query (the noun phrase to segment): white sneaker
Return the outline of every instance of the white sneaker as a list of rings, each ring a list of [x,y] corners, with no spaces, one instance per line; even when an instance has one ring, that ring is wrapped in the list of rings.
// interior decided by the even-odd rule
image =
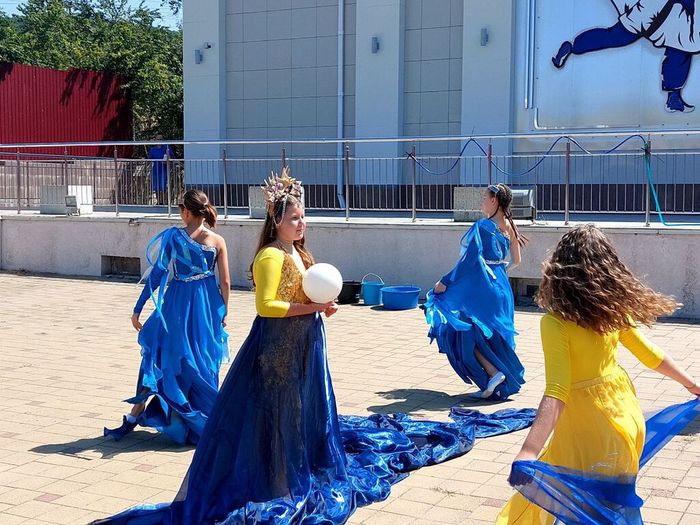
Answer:
[[[491,397],[496,388],[506,380],[506,376],[501,372],[497,372],[493,377],[491,377],[489,381],[485,390],[481,392],[481,397],[485,399]]]

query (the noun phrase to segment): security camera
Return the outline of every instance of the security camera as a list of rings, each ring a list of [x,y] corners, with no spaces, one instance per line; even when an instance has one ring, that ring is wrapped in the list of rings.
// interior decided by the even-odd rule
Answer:
[[[206,49],[211,49],[213,47],[212,43],[208,42],[206,42],[203,44],[203,48]]]

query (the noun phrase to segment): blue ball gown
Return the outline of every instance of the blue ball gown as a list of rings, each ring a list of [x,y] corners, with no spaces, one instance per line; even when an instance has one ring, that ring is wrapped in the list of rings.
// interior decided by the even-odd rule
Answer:
[[[466,453],[472,448],[475,438],[505,433],[530,426],[535,410],[505,410],[492,415],[466,410],[455,411],[452,423],[415,421],[405,416],[338,417],[327,359],[324,324],[319,314],[278,318],[262,316],[259,296],[267,287],[261,280],[257,257],[254,266],[258,315],[225,380],[181,488],[174,501],[168,504],[140,505],[115,516],[93,523],[116,525],[225,525],[272,524],[337,525],[345,523],[356,507],[384,499],[389,495],[391,485],[421,466],[439,463]],[[308,301],[302,291],[302,275],[289,255],[272,255],[279,260],[275,300],[278,305]]]
[[[146,408],[137,421],[140,425],[155,428],[178,443],[197,443],[204,429],[207,418],[212,411],[217,396],[221,363],[228,359],[228,336],[221,323],[226,313],[223,299],[214,272],[217,254],[216,248],[198,243],[191,238],[184,228],[173,227],[162,232],[151,241],[146,253],[152,268],[133,312],[140,313],[149,297],[153,299],[156,309],[143,325],[138,337],[142,356],[135,396],[126,401],[133,404],[147,402]]]
[[[490,378],[477,360],[475,354],[475,348],[507,378],[496,389],[490,398],[504,399],[518,392],[524,381],[524,369],[515,352],[514,299],[506,271],[510,241],[492,220],[484,218],[477,221],[462,237],[460,258],[453,270],[440,279],[447,289],[441,295],[429,290],[424,307],[430,340],[436,340],[440,352],[446,354],[449,362],[457,374],[468,384],[475,383],[483,392]]]

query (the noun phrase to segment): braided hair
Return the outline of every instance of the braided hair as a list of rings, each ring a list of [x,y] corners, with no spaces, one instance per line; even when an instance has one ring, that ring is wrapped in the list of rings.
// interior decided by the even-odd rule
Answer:
[[[493,218],[498,212],[499,208],[503,213],[505,218],[509,223],[515,235],[516,239],[520,246],[524,246],[530,241],[527,237],[520,233],[514,221],[511,208],[513,197],[512,190],[506,185],[502,183],[499,183],[495,185],[489,185],[487,189],[490,193],[491,196],[496,198],[498,206],[495,212],[489,218]]]

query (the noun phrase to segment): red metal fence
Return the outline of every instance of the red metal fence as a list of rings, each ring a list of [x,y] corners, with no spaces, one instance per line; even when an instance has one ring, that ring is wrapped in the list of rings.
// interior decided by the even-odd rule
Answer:
[[[125,78],[108,73],[74,69],[62,71],[20,64],[0,63],[0,144],[63,142],[87,142],[132,140],[132,117],[130,100],[124,87]],[[102,146],[71,148],[69,155],[96,157],[113,155],[113,149]],[[59,155],[63,153],[52,150],[32,150],[31,153]],[[5,160],[9,151],[3,150],[0,160]],[[120,151],[120,157],[129,156],[129,152]],[[31,151],[23,150],[25,154]]]

